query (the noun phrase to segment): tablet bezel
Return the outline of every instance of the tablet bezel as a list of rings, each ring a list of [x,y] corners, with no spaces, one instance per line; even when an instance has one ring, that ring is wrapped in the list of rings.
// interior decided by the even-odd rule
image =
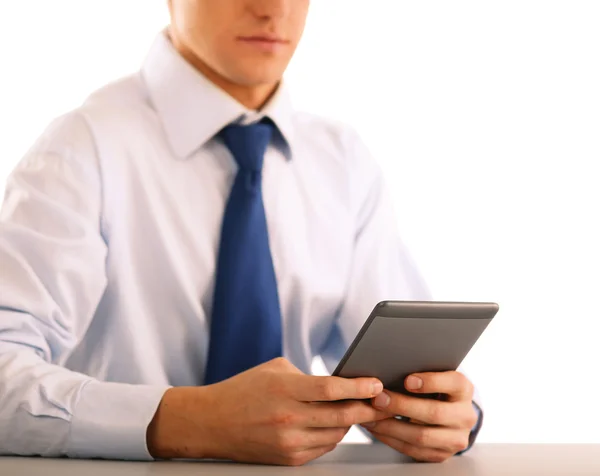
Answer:
[[[488,326],[499,310],[499,305],[494,302],[470,302],[432,301],[382,301],[376,305],[348,348],[332,374],[334,376],[339,376],[347,362],[376,317],[401,319],[406,318],[413,319],[417,318],[422,319],[484,319],[489,321]],[[477,339],[481,338],[482,332]]]

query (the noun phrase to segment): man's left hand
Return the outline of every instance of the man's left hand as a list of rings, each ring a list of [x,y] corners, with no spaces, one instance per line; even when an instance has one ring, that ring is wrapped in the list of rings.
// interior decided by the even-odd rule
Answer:
[[[474,389],[473,384],[460,372],[450,372],[424,373],[408,376],[405,382],[406,389],[413,393],[438,393],[444,395],[444,401],[403,395],[386,390],[371,401],[373,406],[396,416],[403,416],[403,422],[393,417],[373,423],[362,425],[378,440],[418,461],[442,462],[468,447],[470,432],[477,422],[478,416],[472,404]]]

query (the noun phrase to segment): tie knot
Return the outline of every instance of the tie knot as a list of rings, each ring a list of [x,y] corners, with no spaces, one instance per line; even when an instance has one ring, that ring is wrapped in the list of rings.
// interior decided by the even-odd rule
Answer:
[[[248,171],[259,172],[262,170],[264,155],[271,139],[273,128],[272,123],[265,121],[249,125],[232,124],[222,129],[219,135],[234,157],[240,169]]]

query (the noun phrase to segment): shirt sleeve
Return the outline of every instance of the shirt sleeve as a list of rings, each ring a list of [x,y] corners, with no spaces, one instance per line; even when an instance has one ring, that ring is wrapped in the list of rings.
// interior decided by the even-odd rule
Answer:
[[[328,370],[333,370],[360,329],[376,303],[385,300],[413,300],[428,301],[434,299],[408,248],[401,238],[396,216],[396,212],[381,170],[360,138],[355,132],[349,130],[345,141],[350,172],[350,186],[355,199],[352,205],[356,219],[356,226],[353,262],[347,286],[346,297],[340,309],[338,317],[322,351],[321,356]],[[478,424],[473,428],[470,441],[472,445],[480,428],[483,414],[477,390],[474,403],[479,416]]]
[[[106,286],[105,261],[108,249],[101,233],[102,187],[101,172],[92,135],[84,118],[80,114],[71,113],[55,120],[20,162],[8,179],[4,200],[0,213],[0,454],[140,459],[150,459],[146,444],[146,430],[166,389],[97,381],[89,376],[67,370],[64,364],[87,330]]]

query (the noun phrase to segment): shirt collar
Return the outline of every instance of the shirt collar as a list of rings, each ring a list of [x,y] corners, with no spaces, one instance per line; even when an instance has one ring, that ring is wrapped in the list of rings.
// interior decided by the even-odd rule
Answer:
[[[234,122],[253,122],[268,116],[277,126],[276,145],[280,146],[287,158],[291,158],[293,134],[292,115],[293,109],[287,88],[283,81],[273,96],[260,112],[249,111],[241,104],[211,82],[193,67],[179,54],[163,31],[156,38],[142,66],[141,74],[149,93],[150,99],[161,120],[168,140],[173,151],[178,158],[185,159],[211,139],[225,126]]]

